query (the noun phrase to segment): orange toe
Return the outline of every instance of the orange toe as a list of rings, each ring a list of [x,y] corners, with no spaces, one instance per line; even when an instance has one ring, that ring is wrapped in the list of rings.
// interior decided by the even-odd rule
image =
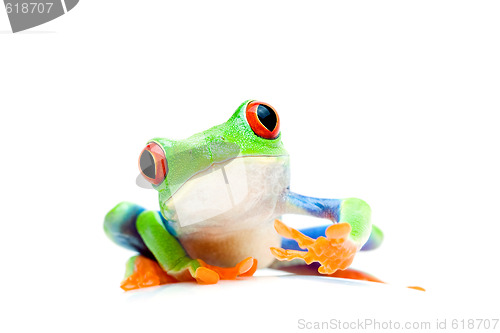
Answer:
[[[238,276],[247,272],[252,268],[254,263],[254,259],[251,257],[249,257],[243,260],[235,266],[235,270],[237,271],[238,275]]]
[[[220,279],[226,280],[230,280],[235,279],[239,276],[243,276],[245,273],[245,276],[250,276],[249,273],[252,269],[256,270],[256,263],[252,257],[248,257],[237,264],[236,266],[227,268],[226,267],[222,267],[210,265],[199,259],[200,264],[204,267],[213,271],[217,273]],[[255,264],[255,269],[253,268]]]
[[[219,275],[214,271],[206,267],[198,267],[196,270],[194,278],[196,279],[197,283],[202,284],[216,284],[219,280]]]
[[[270,250],[274,257],[278,259],[279,260],[285,260],[287,259],[286,250],[281,248],[271,247]]]
[[[347,223],[345,222],[341,222],[343,223],[334,224],[330,226],[325,230],[325,234],[328,239],[337,239],[340,241],[342,241],[347,238],[351,230],[351,226]]]
[[[279,220],[276,219],[274,223],[274,227],[277,232],[282,236],[286,238],[293,239],[296,241],[301,248],[305,248],[310,245],[314,243],[314,239],[311,238],[305,235],[299,231],[290,227],[286,226],[284,223]]]
[[[248,277],[253,276],[257,269],[258,263],[257,259],[253,259],[252,264],[252,265],[249,270],[239,275],[241,277]]]

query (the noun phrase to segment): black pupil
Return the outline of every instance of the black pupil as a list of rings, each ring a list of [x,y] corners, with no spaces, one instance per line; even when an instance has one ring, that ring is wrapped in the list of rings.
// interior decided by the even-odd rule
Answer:
[[[148,177],[152,179],[154,179],[156,175],[156,169],[153,156],[152,155],[149,151],[145,150],[141,155],[140,160],[140,166],[143,173]]]
[[[276,126],[277,122],[277,118],[275,113],[270,107],[260,104],[257,109],[257,114],[260,121],[270,132],[272,132]]]

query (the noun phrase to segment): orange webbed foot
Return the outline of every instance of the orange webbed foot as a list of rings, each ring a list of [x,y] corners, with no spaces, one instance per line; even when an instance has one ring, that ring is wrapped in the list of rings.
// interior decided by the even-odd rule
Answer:
[[[315,240],[303,234],[297,230],[289,227],[284,224],[279,220],[275,220],[275,228],[279,234],[284,237],[293,239],[297,241],[300,247],[308,251],[286,250],[272,247],[271,251],[276,258],[281,261],[285,260],[302,259],[308,264],[318,261],[321,265],[318,270],[322,274],[332,274],[339,269],[344,270],[351,264],[357,251],[357,248],[353,241],[348,238],[351,231],[351,226],[347,223],[342,223],[334,224],[327,228],[325,233],[327,237],[320,237]]]
[[[157,262],[146,257],[142,256],[138,256],[135,260],[134,265],[134,270],[132,274],[122,281],[120,286],[123,290],[127,291],[142,288],[156,286],[165,284],[178,282],[177,280],[170,276],[161,268]]]
[[[255,272],[257,268],[257,260],[251,257],[248,257],[237,264],[236,266],[228,268],[210,265],[199,259],[201,266],[197,271],[201,268],[212,271],[216,273],[220,279],[227,280],[231,280],[240,277],[252,276]]]

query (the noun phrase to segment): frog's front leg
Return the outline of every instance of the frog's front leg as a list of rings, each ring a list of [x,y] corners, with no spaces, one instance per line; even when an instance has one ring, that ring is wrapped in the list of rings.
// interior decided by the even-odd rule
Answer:
[[[301,214],[330,219],[335,223],[324,230],[326,237],[322,236],[314,239],[294,229],[288,227],[279,221],[275,223],[276,230],[284,237],[294,239],[302,249],[307,249],[307,252],[290,249],[272,249],[273,254],[280,260],[290,260],[298,258],[302,259],[309,263],[316,261],[322,264],[319,271],[324,274],[331,274],[338,269],[346,269],[351,263],[355,254],[368,240],[372,231],[371,216],[371,210],[367,203],[360,199],[355,198],[341,199],[323,199],[303,196],[292,192],[288,192],[284,204],[283,213]]]
[[[358,250],[364,245],[370,236],[372,230],[371,217],[371,210],[368,204],[364,201],[358,198],[336,199],[328,199],[309,197],[297,194],[292,192],[288,192],[285,201],[284,209],[286,214],[300,214],[329,219],[333,222],[338,224],[346,222],[352,227],[348,239],[352,240]]]

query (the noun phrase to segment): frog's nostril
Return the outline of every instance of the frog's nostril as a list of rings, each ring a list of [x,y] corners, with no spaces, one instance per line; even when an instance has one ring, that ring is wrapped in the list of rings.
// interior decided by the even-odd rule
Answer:
[[[164,151],[157,143],[151,142],[144,148],[140,155],[139,160],[139,168],[142,174],[146,180],[155,185],[159,185],[165,178],[168,171],[168,166]]]

